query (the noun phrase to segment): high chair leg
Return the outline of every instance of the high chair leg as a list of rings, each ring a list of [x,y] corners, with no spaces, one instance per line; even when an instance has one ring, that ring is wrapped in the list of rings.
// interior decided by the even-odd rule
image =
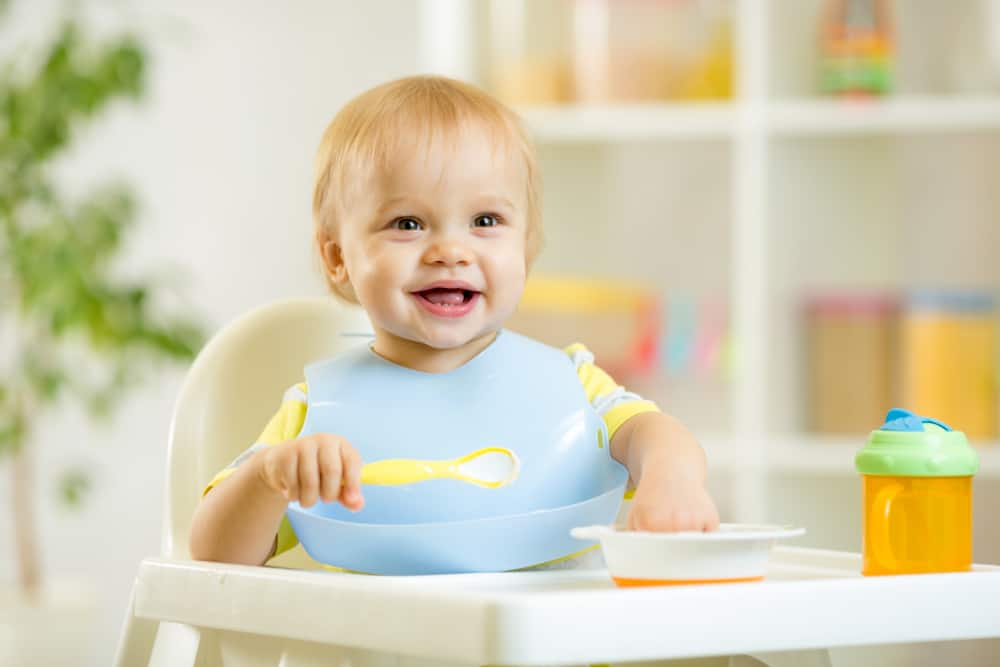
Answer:
[[[114,667],[130,667],[142,665],[148,665],[156,635],[158,623],[154,621],[139,618],[134,615],[135,590],[133,586],[129,603],[123,623],[115,658],[113,663]]]
[[[405,656],[401,656],[361,649],[334,646],[309,642],[301,642],[289,641],[284,645],[278,667],[479,667],[475,665],[467,665],[463,663],[444,662],[434,659],[427,659]]]
[[[390,657],[375,655],[368,651],[301,642],[290,642],[285,646],[277,667],[395,667],[395,661]]]
[[[152,667],[218,667],[222,664],[214,642],[206,641],[205,630],[185,624],[170,622],[161,622],[157,631],[152,653],[148,665]]]
[[[117,667],[214,667],[222,664],[215,641],[208,641],[203,630],[183,624],[155,621],[138,617],[134,614],[135,592],[133,587],[113,665]]]
[[[757,653],[747,656],[735,656],[730,659],[730,667],[755,667],[762,664],[767,667],[832,667],[832,663],[829,650],[825,649],[811,649],[807,650],[766,653]]]

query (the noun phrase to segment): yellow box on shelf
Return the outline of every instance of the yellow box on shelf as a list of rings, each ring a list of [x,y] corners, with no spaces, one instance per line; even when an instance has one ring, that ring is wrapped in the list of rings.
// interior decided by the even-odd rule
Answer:
[[[610,279],[536,275],[529,279],[517,311],[508,324],[509,328],[557,347],[564,347],[575,342],[582,342],[594,353],[597,363],[614,376],[629,376],[650,370],[656,363],[660,323],[659,297],[655,291],[639,283]]]
[[[896,297],[892,293],[870,290],[826,290],[809,294],[804,304],[808,399],[806,405],[808,428],[815,433],[836,434],[866,433],[897,402],[895,384],[897,369]]]
[[[998,434],[997,403],[997,315],[993,294],[976,291],[925,291],[916,292],[910,296],[902,325],[903,341],[903,404],[925,414],[934,414],[975,439],[996,438]]]

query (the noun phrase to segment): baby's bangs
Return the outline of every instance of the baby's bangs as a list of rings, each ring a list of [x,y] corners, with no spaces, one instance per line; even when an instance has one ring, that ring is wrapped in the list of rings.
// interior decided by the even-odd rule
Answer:
[[[422,90],[411,95],[398,98],[391,107],[386,108],[365,127],[345,149],[343,177],[352,178],[366,172],[370,175],[372,169],[384,171],[392,168],[400,155],[425,155],[432,146],[440,146],[447,150],[457,149],[465,132],[485,132],[495,155],[527,156],[528,150],[518,129],[500,110],[459,97],[444,95],[421,95]]]

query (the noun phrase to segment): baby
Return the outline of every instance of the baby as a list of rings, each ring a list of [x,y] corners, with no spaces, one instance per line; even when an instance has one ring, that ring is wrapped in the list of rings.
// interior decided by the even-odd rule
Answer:
[[[315,236],[330,287],[338,296],[363,306],[375,330],[371,351],[391,364],[425,373],[446,373],[462,367],[489,348],[518,305],[529,270],[542,245],[539,177],[532,147],[515,113],[482,91],[462,82],[438,77],[421,76],[401,79],[373,88],[349,102],[330,123],[319,147],[314,195]],[[287,390],[282,405],[253,446],[212,479],[192,522],[189,552],[196,559],[261,565],[297,543],[284,514],[290,500],[309,508],[321,499],[359,512],[365,505],[359,478],[364,454],[338,433],[301,434],[310,388],[301,383]],[[702,450],[686,427],[634,393],[627,392],[598,367],[588,350],[577,343],[564,351],[594,409],[606,424],[612,457],[626,467],[635,490],[627,528],[646,531],[713,530],[719,525],[718,513],[705,487],[706,461]]]

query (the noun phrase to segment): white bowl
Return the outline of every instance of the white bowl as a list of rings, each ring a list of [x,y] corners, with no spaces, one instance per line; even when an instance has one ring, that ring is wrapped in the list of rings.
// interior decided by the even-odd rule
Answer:
[[[610,575],[619,586],[633,586],[744,582],[761,580],[765,576],[771,549],[776,540],[802,536],[806,529],[783,526],[747,524],[722,524],[717,531],[657,533],[619,530],[612,526],[596,525],[571,529],[571,535],[580,540],[600,540]]]

